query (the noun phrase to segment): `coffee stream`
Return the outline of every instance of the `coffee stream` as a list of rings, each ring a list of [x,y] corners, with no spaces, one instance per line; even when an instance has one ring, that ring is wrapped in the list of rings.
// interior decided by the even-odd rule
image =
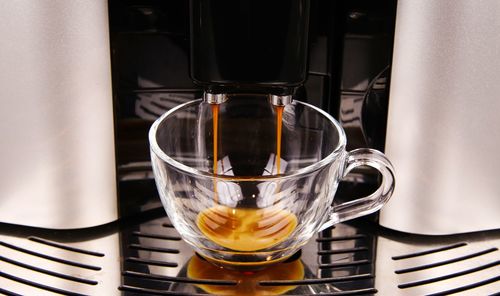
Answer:
[[[276,106],[276,144],[277,142],[276,149],[276,165],[277,169],[276,170],[276,174],[280,174],[280,168],[281,170],[280,164],[281,154],[281,150],[282,130],[282,118],[284,107],[285,106]]]
[[[286,210],[280,209],[273,207],[261,209],[251,208],[232,208],[225,206],[219,204],[219,200],[217,188],[217,179],[214,177],[214,196],[215,206],[202,211],[197,218],[197,225],[201,232],[209,239],[215,243],[226,248],[238,251],[255,251],[269,248],[282,242],[287,239],[297,225],[297,219],[295,215]],[[213,123],[213,173],[216,177],[218,166],[219,104],[211,104]],[[275,162],[276,168],[272,173],[280,174],[281,143],[283,106],[276,106],[276,158]]]

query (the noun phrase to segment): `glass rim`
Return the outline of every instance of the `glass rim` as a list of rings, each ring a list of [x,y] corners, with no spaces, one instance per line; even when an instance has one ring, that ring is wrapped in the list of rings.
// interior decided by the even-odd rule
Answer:
[[[339,136],[339,140],[335,148],[332,152],[318,162],[294,171],[282,174],[259,176],[233,176],[214,174],[199,170],[188,166],[174,159],[166,154],[159,146],[156,140],[156,136],[159,125],[166,119],[174,114],[179,110],[203,101],[202,99],[195,99],[177,106],[171,109],[155,120],[150,129],[148,135],[151,152],[169,165],[182,172],[195,176],[201,176],[206,178],[215,179],[219,181],[264,181],[293,178],[311,173],[324,167],[332,162],[344,149],[346,145],[346,137],[345,132],[337,121],[327,112],[313,105],[297,100],[293,100],[293,103],[301,104],[318,112],[326,118],[335,128]]]

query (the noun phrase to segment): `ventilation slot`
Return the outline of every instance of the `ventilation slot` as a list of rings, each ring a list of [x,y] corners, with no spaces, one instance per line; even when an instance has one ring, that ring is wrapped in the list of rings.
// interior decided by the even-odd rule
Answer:
[[[451,259],[447,260],[419,266],[408,268],[397,270],[395,272],[396,274],[400,274],[418,271],[432,268],[457,262],[470,259],[476,257],[490,253],[499,250],[496,248],[491,248],[482,251]]]
[[[0,294],[3,294],[9,296],[23,296],[20,294],[18,294],[4,289],[0,288]]]
[[[477,295],[491,294],[490,290],[496,288],[492,286],[487,286],[500,280],[500,275],[497,268],[500,264],[498,257],[498,247],[488,247],[482,244],[460,242],[453,244],[425,250],[420,250],[402,255],[392,257],[392,260],[400,266],[394,272],[399,278],[397,288],[406,290],[410,293],[424,294],[429,295],[447,295],[479,288],[484,290],[479,290],[470,291],[470,293]]]
[[[0,261],[2,261],[23,268],[31,270],[37,272],[46,274],[52,276],[72,281],[90,285],[97,285],[98,282],[96,281],[89,280],[76,277],[44,269],[34,266],[30,265],[0,256]]]
[[[87,294],[81,294],[61,289],[53,287],[38,283],[18,277],[0,271],[0,277],[3,277],[10,280],[37,288],[48,291],[65,295],[74,296],[83,296]]]
[[[409,288],[421,285],[424,285],[453,278],[469,274],[497,266],[500,264],[500,260],[496,261],[488,264],[469,269],[454,273],[438,277],[422,280],[398,285],[398,287],[402,289]]]
[[[98,271],[101,270],[101,267],[89,265],[64,259],[58,258],[40,253],[13,245],[5,242],[0,241],[0,246],[6,247],[27,254],[39,257],[45,259],[64,264],[81,268]]]
[[[37,237],[32,236],[32,237],[27,238],[32,241],[50,246],[57,248],[62,249],[73,252],[89,255],[97,257],[102,257],[106,256],[102,253],[86,250],[65,245],[51,241]]]
[[[492,283],[499,281],[500,281],[500,276],[496,276],[492,278],[491,278],[478,282],[474,284],[467,285],[452,289],[436,293],[430,294],[428,295],[431,296],[435,296],[448,295],[456,293],[465,291],[483,286]]]
[[[0,294],[4,295],[39,295],[42,291],[66,295],[85,295],[94,294],[100,289],[98,277],[102,269],[99,265],[103,263],[104,253],[87,250],[85,244],[80,244],[76,247],[33,236],[25,239],[21,238],[4,238],[10,242],[0,241]]]
[[[466,244],[468,243],[458,243],[456,244],[450,245],[437,248],[408,254],[403,255],[395,256],[392,257],[393,260],[400,260],[412,258],[420,256],[422,256],[435,253],[449,250],[468,245]]]

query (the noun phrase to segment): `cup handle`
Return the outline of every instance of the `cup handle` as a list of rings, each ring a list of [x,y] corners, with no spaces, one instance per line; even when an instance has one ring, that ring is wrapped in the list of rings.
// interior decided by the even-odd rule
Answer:
[[[361,166],[368,166],[377,169],[382,175],[382,182],[376,191],[368,196],[334,206],[330,215],[329,220],[322,225],[320,231],[338,223],[373,213],[381,209],[391,196],[395,185],[394,170],[393,166],[383,153],[373,149],[362,148],[348,152],[344,167],[343,178],[355,168]]]

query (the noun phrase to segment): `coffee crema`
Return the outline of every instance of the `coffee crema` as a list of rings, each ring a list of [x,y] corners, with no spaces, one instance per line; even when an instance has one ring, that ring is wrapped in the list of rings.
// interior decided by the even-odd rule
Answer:
[[[238,251],[254,251],[266,249],[276,245],[286,240],[297,226],[297,217],[292,213],[286,210],[267,208],[263,209],[243,208],[232,208],[224,206],[215,206],[202,211],[197,218],[197,226],[204,235],[213,242],[226,248]]]

